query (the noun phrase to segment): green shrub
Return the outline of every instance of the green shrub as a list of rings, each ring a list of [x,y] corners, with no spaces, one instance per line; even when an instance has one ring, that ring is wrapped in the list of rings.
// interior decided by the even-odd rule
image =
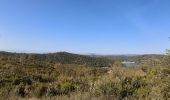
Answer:
[[[62,90],[64,94],[67,94],[76,90],[76,87],[71,83],[65,82],[67,83],[62,84],[61,87]]]
[[[147,97],[148,96],[150,92],[150,88],[146,87],[142,87],[138,89],[137,90],[135,94],[134,92],[134,96],[137,98],[143,98],[143,99]]]

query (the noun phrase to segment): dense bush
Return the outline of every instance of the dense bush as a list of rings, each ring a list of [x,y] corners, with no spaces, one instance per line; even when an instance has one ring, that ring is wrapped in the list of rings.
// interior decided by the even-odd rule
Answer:
[[[48,100],[91,100],[89,99],[96,100],[149,100],[168,100],[170,97],[170,62],[169,57],[165,57],[159,61],[155,60],[160,64],[146,63],[140,67],[134,68],[127,68],[122,65],[119,61],[114,61],[111,67],[93,67],[85,65],[73,64],[66,64],[50,62],[46,61],[42,62],[46,57],[42,57],[41,55],[26,55],[7,54],[1,55],[0,64],[0,100],[6,100],[8,99],[13,100],[25,99],[27,98],[36,99],[36,98]],[[29,59],[38,59],[34,62],[26,61]],[[71,62],[69,57],[67,61]],[[18,57],[19,57],[21,61],[18,61]],[[25,58],[27,60],[21,60]]]

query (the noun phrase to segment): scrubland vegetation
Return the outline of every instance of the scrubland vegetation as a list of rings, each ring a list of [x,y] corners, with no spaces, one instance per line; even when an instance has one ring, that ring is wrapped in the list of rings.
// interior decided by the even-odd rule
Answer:
[[[65,53],[47,54],[43,55],[37,54],[21,54],[1,52],[0,55],[0,100],[23,100],[27,99],[38,100],[42,99],[43,100],[170,100],[170,56],[152,57],[139,58],[142,63],[141,67],[131,67],[127,68],[121,64],[120,60],[112,60],[104,58],[95,58]]]

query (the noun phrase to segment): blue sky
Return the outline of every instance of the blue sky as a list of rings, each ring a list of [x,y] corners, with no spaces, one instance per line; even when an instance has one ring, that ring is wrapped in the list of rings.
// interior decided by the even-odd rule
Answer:
[[[0,51],[27,52],[35,52],[42,53],[51,52],[66,51],[76,53],[86,53],[109,54],[134,54],[165,53],[165,49],[170,48],[170,41],[167,40],[170,35],[170,0],[0,0]]]

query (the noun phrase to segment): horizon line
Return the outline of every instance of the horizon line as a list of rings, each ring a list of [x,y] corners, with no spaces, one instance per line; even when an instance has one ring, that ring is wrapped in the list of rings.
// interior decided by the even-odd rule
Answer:
[[[47,54],[58,53],[63,52],[75,54],[86,55],[102,56],[110,56],[115,55],[113,56],[127,55],[133,55],[131,56],[135,55],[133,56],[138,55],[166,55],[166,53],[114,53],[116,54],[112,53],[104,53],[106,54],[100,53],[85,53],[75,52],[64,50],[66,51],[62,50],[59,51],[55,50],[57,51],[46,52],[42,52],[28,51],[23,51],[9,50],[0,50],[0,52],[15,53],[21,53],[25,54],[23,53],[28,54]]]

